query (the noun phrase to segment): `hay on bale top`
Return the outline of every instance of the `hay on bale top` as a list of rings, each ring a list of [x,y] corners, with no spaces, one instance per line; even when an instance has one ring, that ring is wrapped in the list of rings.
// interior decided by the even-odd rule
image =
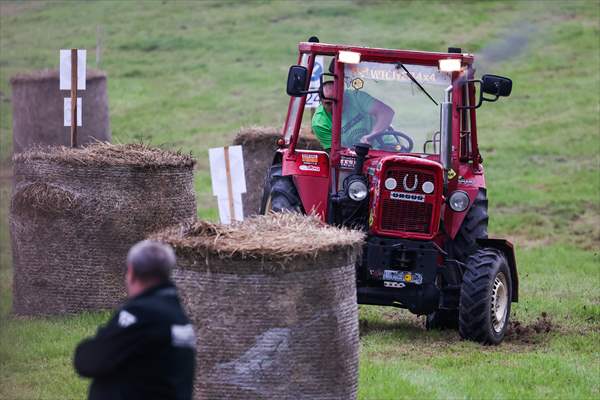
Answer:
[[[53,80],[59,80],[59,71],[56,69],[44,69],[35,71],[25,72],[18,73],[10,78],[11,84],[36,81]],[[94,69],[87,69],[86,74],[86,81],[90,81],[90,80],[106,78],[106,72]]]
[[[142,144],[111,144],[107,142],[98,142],[79,148],[60,146],[37,147],[13,156],[13,162],[18,163],[25,163],[38,160],[68,165],[101,167],[106,166],[116,166],[133,167],[142,169],[179,168],[193,168],[196,160],[189,155],[176,152],[155,148]]]
[[[253,126],[241,128],[236,137],[236,143],[243,145],[250,141],[255,141],[262,138],[267,137],[275,137],[279,138],[282,134],[281,130],[274,127],[270,127]]]
[[[259,140],[273,140],[273,143],[283,135],[281,129],[273,127],[253,126],[241,128],[235,138],[235,144],[244,145],[249,142],[255,142]],[[316,141],[317,139],[310,128],[302,127],[300,131],[300,140]]]
[[[355,249],[363,244],[364,233],[344,228],[338,228],[326,225],[315,216],[306,216],[294,213],[274,213],[267,215],[255,216],[247,219],[243,222],[230,225],[221,225],[199,220],[191,224],[176,226],[152,235],[151,239],[161,241],[172,245],[179,255],[205,257],[211,254],[224,258],[257,259],[275,261],[283,261],[299,257],[315,257],[323,252],[332,252],[345,249]]]

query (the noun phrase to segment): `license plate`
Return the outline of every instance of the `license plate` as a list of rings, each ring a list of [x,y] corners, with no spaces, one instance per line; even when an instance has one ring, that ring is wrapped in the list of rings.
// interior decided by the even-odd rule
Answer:
[[[416,284],[422,284],[422,275],[418,273],[413,273],[404,271],[388,270],[384,270],[383,279],[385,281],[404,282]]]

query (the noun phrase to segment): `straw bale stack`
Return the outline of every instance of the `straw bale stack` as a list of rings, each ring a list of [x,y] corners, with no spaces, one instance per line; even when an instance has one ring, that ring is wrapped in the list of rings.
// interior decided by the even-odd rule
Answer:
[[[247,216],[255,215],[259,213],[267,171],[271,165],[277,148],[277,140],[282,137],[281,130],[277,128],[269,127],[253,127],[241,129],[234,140],[233,145],[243,145],[244,169],[245,167],[247,192],[243,196],[244,215]],[[308,132],[302,132],[299,139],[297,149],[304,149],[323,150],[315,136]]]
[[[151,237],[173,245],[177,254],[178,264],[173,276],[186,310],[196,328],[198,348],[195,399],[225,398],[230,399],[356,399],[358,370],[358,322],[355,279],[355,262],[360,252],[363,235],[359,232],[325,226],[315,217],[292,214],[271,214],[252,218],[232,226],[216,225],[201,221],[168,229]]]
[[[61,147],[36,148],[13,156],[15,178],[10,213],[10,224],[14,266],[14,312],[23,315],[59,314],[116,307],[125,297],[124,281],[125,259],[129,247],[150,233],[195,217],[196,203],[193,185],[193,169],[195,162],[190,156],[169,152],[140,145],[111,145],[107,143],[99,143],[80,149]]]
[[[12,92],[11,99],[13,110],[13,152],[18,153],[38,145],[70,145],[70,137],[69,128],[63,126],[63,99],[69,96],[69,92],[59,90],[59,75],[58,70],[41,70],[32,72],[17,74],[11,78]],[[78,97],[82,98],[83,108],[82,118],[83,126],[78,127],[78,144],[82,145],[96,141],[111,141],[107,91],[107,77],[105,73],[98,70],[88,69],[86,79],[86,89],[78,91]]]

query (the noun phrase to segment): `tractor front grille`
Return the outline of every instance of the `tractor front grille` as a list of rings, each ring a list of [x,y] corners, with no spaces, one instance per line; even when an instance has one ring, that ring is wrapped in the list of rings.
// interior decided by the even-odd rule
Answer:
[[[434,208],[434,200],[440,187],[440,182],[435,181],[435,172],[401,165],[391,165],[384,171],[381,190],[381,200],[380,229],[387,231],[394,231],[406,233],[427,234],[432,234],[432,220]],[[392,198],[392,192],[399,192],[405,195],[416,195],[424,201],[409,201]],[[387,178],[394,178],[398,184],[392,191],[386,189],[383,184]],[[425,193],[422,188],[424,182],[434,183],[435,188],[433,193]]]
[[[385,199],[383,202],[381,228],[385,230],[410,232],[417,233],[429,233],[433,206],[429,203],[422,203]]]

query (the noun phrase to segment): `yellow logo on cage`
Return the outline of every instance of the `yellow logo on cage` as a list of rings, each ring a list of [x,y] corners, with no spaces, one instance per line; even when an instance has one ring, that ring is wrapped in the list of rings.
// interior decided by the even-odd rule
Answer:
[[[358,90],[362,89],[364,85],[364,81],[363,80],[359,78],[354,78],[351,83],[352,87],[356,90]]]

